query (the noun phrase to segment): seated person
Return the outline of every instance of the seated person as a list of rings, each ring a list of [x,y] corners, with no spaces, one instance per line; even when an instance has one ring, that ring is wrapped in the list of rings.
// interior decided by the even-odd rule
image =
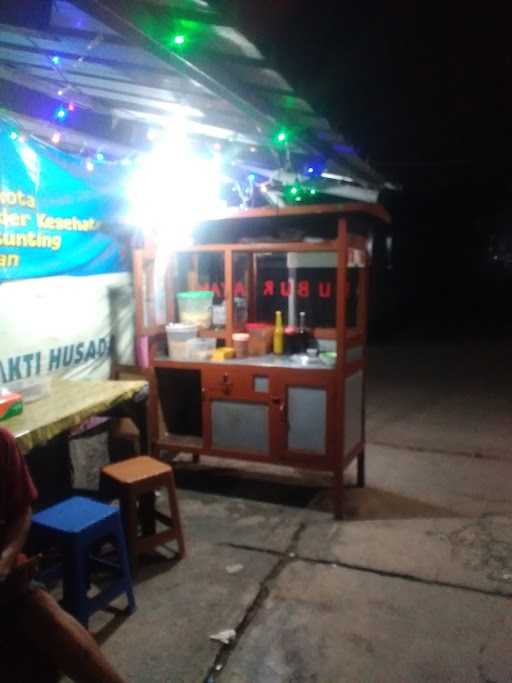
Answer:
[[[55,681],[59,671],[78,683],[124,683],[123,679],[113,670],[89,632],[61,607],[43,588],[31,584],[23,566],[24,559],[21,553],[29,531],[31,522],[31,506],[37,494],[24,460],[18,450],[14,438],[7,430],[0,428],[0,656],[2,677],[7,676],[12,683],[27,681]],[[32,666],[32,674],[27,671]]]

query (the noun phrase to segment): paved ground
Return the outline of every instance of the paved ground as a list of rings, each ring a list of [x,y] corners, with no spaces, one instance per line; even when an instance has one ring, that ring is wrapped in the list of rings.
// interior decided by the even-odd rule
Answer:
[[[367,409],[367,428],[369,441],[424,450],[512,459],[512,398],[510,390],[512,374],[511,338],[468,340],[462,337],[451,342],[432,343],[417,336],[412,342],[409,337],[369,348],[370,367]]]
[[[147,559],[136,580],[137,612],[131,617],[99,612],[90,623],[112,661],[134,683],[274,683],[409,682],[512,683],[512,464],[505,439],[510,428],[505,379],[499,372],[499,357],[506,349],[498,345],[493,349],[471,348],[443,385],[436,374],[440,357],[444,368],[452,368],[459,352],[410,350],[411,367],[398,350],[373,349],[374,369],[370,384],[368,423],[371,443],[368,448],[368,486],[363,490],[352,487],[354,472],[348,475],[347,520],[335,523],[330,513],[330,498],[320,477],[308,487],[297,473],[263,478],[256,466],[252,474],[239,476],[229,467],[179,470],[179,490],[188,547],[188,558],[177,563],[160,555]],[[209,639],[211,634],[233,628],[236,638],[228,646]],[[488,379],[465,377],[477,358]],[[395,360],[404,372],[395,373]]]

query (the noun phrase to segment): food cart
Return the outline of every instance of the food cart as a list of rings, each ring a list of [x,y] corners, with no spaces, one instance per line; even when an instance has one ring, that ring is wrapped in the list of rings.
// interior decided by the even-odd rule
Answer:
[[[280,465],[332,473],[335,517],[343,516],[343,480],[345,468],[356,460],[358,486],[365,486],[365,447],[364,424],[368,283],[369,258],[366,233],[372,222],[390,220],[382,206],[348,203],[228,213],[201,225],[196,232],[194,246],[163,255],[149,242],[133,252],[137,335],[140,340],[148,340],[149,363],[155,374],[155,396],[152,402],[153,424],[158,425],[158,411],[162,409],[166,430],[154,439],[154,452],[188,453]],[[271,326],[277,309],[293,331],[301,311],[308,321],[310,348],[298,352],[272,353],[270,348],[232,358],[233,339],[256,323]],[[184,320],[177,295],[185,291],[213,291],[213,305],[225,308],[224,317],[213,316],[198,327],[185,355],[166,342],[165,327]]]

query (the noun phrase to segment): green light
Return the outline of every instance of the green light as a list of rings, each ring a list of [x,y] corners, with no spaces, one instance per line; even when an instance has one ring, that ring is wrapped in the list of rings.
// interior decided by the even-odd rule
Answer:
[[[185,36],[180,34],[181,35],[176,35],[173,40],[174,44],[178,46],[182,46],[185,42]]]
[[[311,195],[315,195],[316,194],[316,190],[315,189],[311,189],[310,192]]]
[[[292,187],[291,190],[291,194],[296,195],[298,191],[299,190],[295,187]]]
[[[302,198],[299,196],[298,195],[295,199],[296,202],[300,202]]]
[[[287,136],[285,132],[281,131],[278,135],[277,138],[278,142],[285,142],[287,138]]]

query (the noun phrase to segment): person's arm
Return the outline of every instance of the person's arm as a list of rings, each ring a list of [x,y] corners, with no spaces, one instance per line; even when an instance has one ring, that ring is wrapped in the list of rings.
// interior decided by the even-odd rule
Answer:
[[[10,522],[5,529],[5,543],[0,555],[0,581],[5,580],[15,565],[16,560],[24,545],[30,528],[32,515],[30,506],[25,511]]]
[[[2,536],[0,540],[0,580],[5,579],[15,565],[18,556],[26,540],[31,525],[31,505],[38,495],[29,473],[24,458],[19,451],[14,438],[11,433],[0,427],[0,510],[4,523]]]

